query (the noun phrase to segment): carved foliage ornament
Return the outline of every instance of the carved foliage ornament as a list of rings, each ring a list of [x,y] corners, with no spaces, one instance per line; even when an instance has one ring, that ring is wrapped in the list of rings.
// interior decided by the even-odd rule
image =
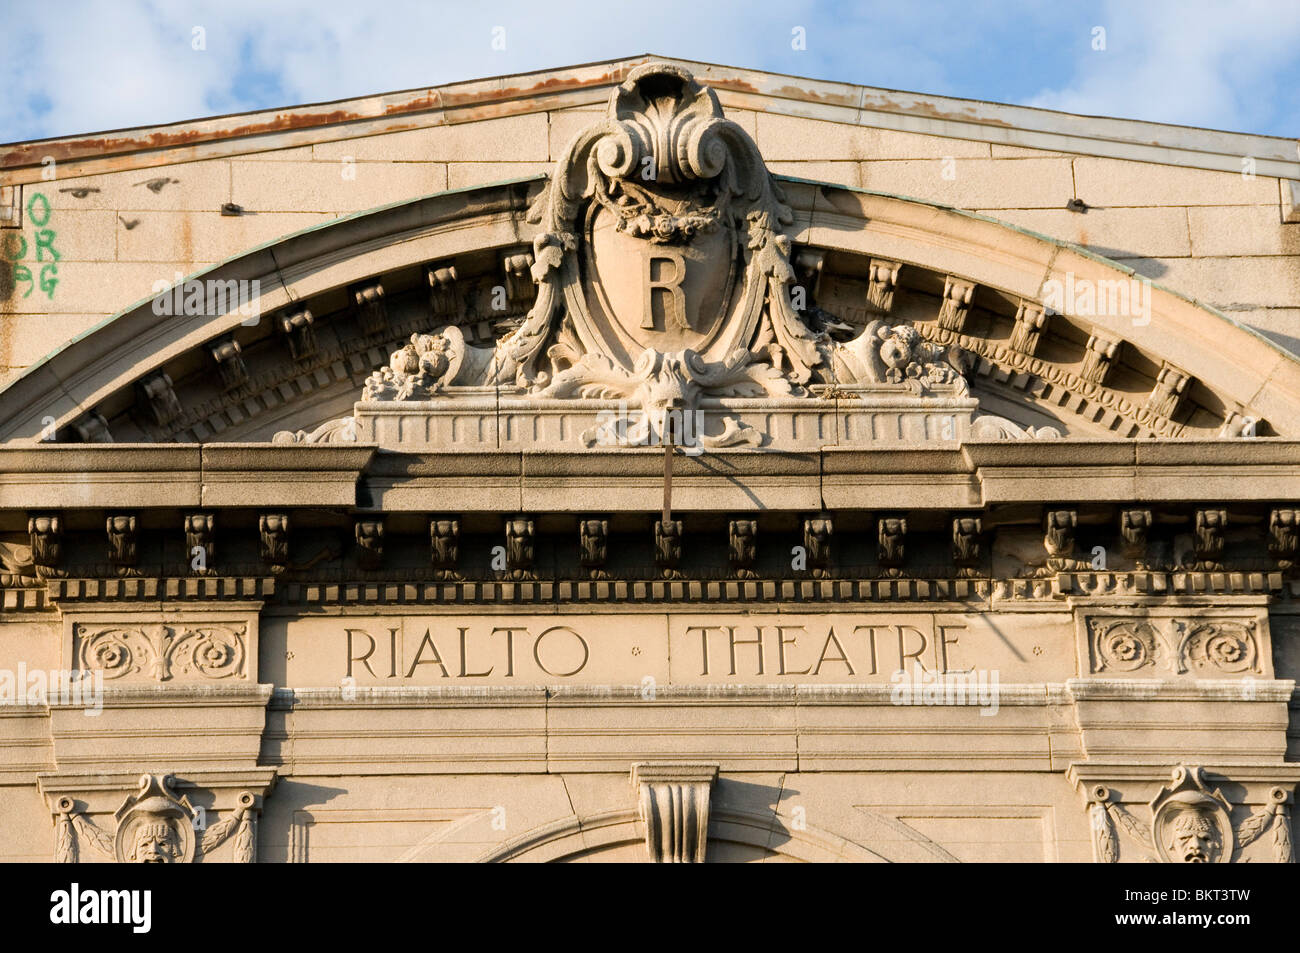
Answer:
[[[154,625],[95,627],[79,624],[74,629],[78,667],[87,671],[102,670],[106,679],[116,679],[139,675],[161,682],[187,677],[204,680],[238,679],[246,677],[247,633],[244,624]]]
[[[633,71],[611,96],[608,114],[573,139],[528,219],[542,229],[534,238],[531,275],[538,292],[524,321],[493,348],[472,347],[454,325],[414,337],[365,383],[364,400],[429,400],[453,386],[495,385],[521,388],[536,396],[620,399],[660,417],[665,409],[691,410],[708,397],[807,396],[806,385],[901,384],[916,394],[940,384],[956,395],[966,393],[965,381],[943,347],[922,342],[912,326],[873,321],[850,341],[836,341],[826,329],[806,323],[792,301],[791,288],[797,280],[785,231],[793,216],[753,141],[739,125],[725,119],[716,95],[677,66],[650,63]],[[723,446],[758,441],[724,419]],[[879,282],[892,286],[898,267],[880,261]]]
[[[1170,671],[1176,674],[1193,673],[1205,677],[1261,672],[1255,620],[1180,620],[1091,618],[1087,620],[1092,657],[1092,672],[1139,672],[1145,669]]]

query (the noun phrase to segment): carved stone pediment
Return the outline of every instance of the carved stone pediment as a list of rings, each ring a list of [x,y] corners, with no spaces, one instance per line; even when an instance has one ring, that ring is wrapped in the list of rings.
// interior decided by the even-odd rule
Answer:
[[[428,402],[429,417],[445,415],[491,394],[494,407],[536,421],[534,410],[567,417],[553,428],[587,446],[623,446],[668,441],[712,447],[771,445],[767,422],[742,401],[768,401],[782,415],[838,413],[840,403],[851,399],[862,435],[910,440],[966,437],[973,407],[959,359],[906,323],[875,319],[851,326],[805,304],[787,231],[793,216],[751,137],[725,116],[715,94],[678,66],[649,63],[632,72],[611,96],[607,115],[574,138],[528,217],[536,227],[530,273],[538,292],[520,324],[491,347],[477,346],[452,322],[413,334],[366,383],[357,415],[356,439],[388,442],[394,429],[408,435],[415,425],[409,402]],[[348,439],[354,431],[342,422],[316,434],[282,435],[284,440]],[[696,433],[683,433],[682,414],[699,414]],[[907,422],[899,401],[929,415]],[[617,408],[618,421],[593,419],[599,411]],[[437,444],[445,431],[430,425],[425,440]],[[809,433],[808,424],[785,428]]]

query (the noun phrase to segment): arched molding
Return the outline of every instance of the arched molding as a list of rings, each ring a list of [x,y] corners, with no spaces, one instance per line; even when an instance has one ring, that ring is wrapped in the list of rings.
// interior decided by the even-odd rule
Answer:
[[[526,222],[527,209],[546,184],[540,176],[397,203],[297,233],[192,276],[205,281],[258,281],[257,327],[234,308],[205,318],[158,318],[152,298],[135,304],[46,358],[0,391],[0,441],[38,440],[52,418],[59,439],[84,440],[94,413],[124,413],[142,382],[174,369],[182,415],[169,426],[131,432],[126,439],[162,442],[269,440],[276,430],[311,430],[344,412],[359,384],[413,328],[429,330],[447,321],[427,310],[421,285],[427,268],[442,261],[490,271],[503,254],[528,246],[537,228]],[[1261,421],[1261,435],[1300,436],[1300,360],[1211,308],[1150,283],[1150,317],[1049,315],[1043,340],[1061,335],[1055,357],[1026,355],[1009,346],[1004,333],[1014,322],[1016,302],[1040,302],[1050,281],[1132,282],[1132,271],[1081,249],[980,216],[901,197],[791,179],[780,180],[795,221],[785,230],[799,248],[812,249],[841,270],[838,278],[866,282],[868,263],[883,259],[899,263],[903,274],[893,316],[916,323],[925,337],[972,351],[970,378],[975,396],[988,394],[994,414],[1022,404],[1021,426],[1056,420],[1067,437],[1215,436],[1234,421]],[[932,320],[943,299],[943,276],[975,286],[972,313],[991,315],[1005,336],[983,339],[969,327],[947,330]],[[1112,340],[1135,368],[1129,392],[1081,380],[1079,362],[1092,335]],[[379,281],[390,287],[390,327],[370,337],[342,333],[340,320],[351,320],[350,288]],[[226,335],[249,337],[245,355],[278,348],[240,390],[226,390],[210,349]],[[1196,399],[1168,419],[1142,416],[1153,398],[1142,391],[1168,364],[1189,378]],[[275,338],[275,321],[305,307],[316,315],[317,352],[303,361]]]
[[[493,848],[480,856],[479,861],[487,863],[516,862],[564,862],[589,854],[623,848],[645,855],[645,828],[634,808],[597,813],[581,817],[574,815],[536,829]],[[834,862],[841,861],[882,862],[890,859],[860,845],[812,827],[792,832],[775,815],[715,809],[710,812],[709,850],[734,845],[800,862]]]

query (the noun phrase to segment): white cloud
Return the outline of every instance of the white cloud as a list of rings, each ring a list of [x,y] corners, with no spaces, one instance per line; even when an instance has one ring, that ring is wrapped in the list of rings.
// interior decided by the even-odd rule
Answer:
[[[1296,73],[1295,51],[1300,40],[1300,4],[1245,0],[1230,5],[1204,0],[1155,0],[1138,4],[1127,0],[1110,0],[1094,25],[1105,28],[1106,49],[1092,50],[1090,32],[1080,35],[1077,54],[1072,58],[1073,78],[1062,87],[1045,89],[1025,102],[1029,105],[1089,115],[1115,116],[1243,131],[1267,130],[1279,113],[1279,96],[1291,100],[1288,112],[1294,117]]]
[[[1019,98],[1036,77],[1018,72],[1017,51],[1041,54],[1023,60],[1040,70],[1052,59],[1040,48],[1082,20],[1077,8],[1048,8],[1027,0],[1000,5],[994,13],[968,0],[913,0],[906,5],[854,6],[799,0],[658,1],[644,8],[593,0],[559,3],[518,0],[368,0],[198,0],[187,5],[161,0],[65,0],[54,13],[35,15],[12,25],[0,71],[7,94],[0,108],[0,141],[76,134],[351,97],[623,57],[645,52],[873,85],[978,98]],[[1086,27],[1081,28],[1076,54],[1066,54],[1066,82],[1040,90],[1030,104],[1083,113],[1128,116],[1250,130],[1291,118],[1300,81],[1292,53],[1300,37],[1300,2],[1247,0],[1223,11],[1207,0],[1134,4],[1111,0],[1096,20],[1108,30],[1106,53],[1089,51]],[[807,52],[791,50],[791,27],[807,28]],[[505,50],[492,49],[493,27],[504,27]],[[206,50],[192,49],[194,27],[204,28]]]

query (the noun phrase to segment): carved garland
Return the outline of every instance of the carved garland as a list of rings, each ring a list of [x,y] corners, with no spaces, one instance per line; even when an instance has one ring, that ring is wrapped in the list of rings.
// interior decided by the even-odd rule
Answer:
[[[98,853],[119,863],[192,863],[199,856],[205,856],[234,837],[234,863],[256,863],[257,818],[260,811],[257,797],[250,791],[239,792],[236,810],[212,826],[205,826],[206,813],[195,809],[186,797],[176,797],[172,775],[144,774],[138,792],[128,797],[114,816],[115,827],[112,833],[99,827],[78,807],[78,802],[70,796],[61,796],[55,803],[55,846],[54,859],[56,863],[80,863],[82,842],[89,844]]]
[[[1150,804],[1150,820],[1145,823],[1112,798],[1112,791],[1104,785],[1093,786],[1086,795],[1096,862],[1118,863],[1121,846],[1118,831],[1140,848],[1139,860],[1169,863],[1230,863],[1239,858],[1240,851],[1269,831],[1273,831],[1272,858],[1276,863],[1292,863],[1294,859],[1290,824],[1289,795],[1284,787],[1276,786],[1268,791],[1268,804],[1234,826],[1231,819],[1232,806],[1218,789],[1208,788],[1203,767],[1175,767],[1170,783],[1162,787]]]

